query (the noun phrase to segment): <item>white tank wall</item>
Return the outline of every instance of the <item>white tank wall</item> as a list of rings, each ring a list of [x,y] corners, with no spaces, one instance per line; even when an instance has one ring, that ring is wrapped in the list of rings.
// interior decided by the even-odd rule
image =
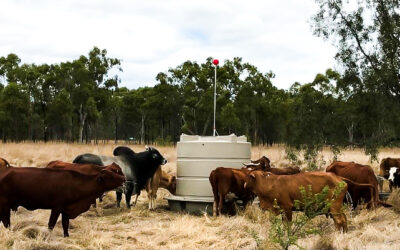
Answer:
[[[212,170],[218,167],[242,168],[243,164],[250,161],[251,151],[251,145],[244,136],[238,137],[234,135],[213,137],[209,136],[204,137],[198,136],[181,135],[180,141],[177,145],[177,196],[184,196],[207,197],[212,197],[213,195],[209,180],[209,176]]]

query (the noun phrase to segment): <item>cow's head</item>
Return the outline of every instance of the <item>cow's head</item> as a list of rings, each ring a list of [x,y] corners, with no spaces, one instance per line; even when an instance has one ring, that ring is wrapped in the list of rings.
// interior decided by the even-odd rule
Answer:
[[[104,169],[107,170],[108,170],[122,176],[124,176],[123,172],[122,171],[122,170],[119,165],[114,162],[113,163],[107,166],[106,165]]]
[[[389,171],[389,175],[388,180],[392,182],[395,182],[395,179],[398,183],[400,176],[400,169],[396,167],[391,167]]]
[[[159,165],[165,165],[168,161],[160,154],[158,150],[152,147],[150,147],[146,146],[146,151],[147,151],[152,154],[151,155],[152,160],[158,164]]]
[[[257,179],[258,179],[258,175],[261,174],[261,171],[257,170],[253,171],[251,171],[246,175],[245,179],[244,188],[249,191],[254,191]]]
[[[97,177],[97,179],[100,184],[104,189],[104,191],[106,191],[114,189],[120,186],[125,182],[125,178],[123,175],[117,174],[109,170],[105,169],[101,170]]]
[[[266,156],[262,156],[260,159],[256,160],[251,160],[251,163],[246,164],[242,163],[247,167],[249,167],[256,170],[263,170],[265,171],[270,169],[271,168],[270,164],[270,160]]]

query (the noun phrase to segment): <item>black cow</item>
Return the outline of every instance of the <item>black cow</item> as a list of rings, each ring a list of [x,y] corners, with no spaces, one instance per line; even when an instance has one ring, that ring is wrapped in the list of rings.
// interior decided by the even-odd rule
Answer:
[[[140,192],[144,189],[148,179],[152,178],[157,169],[158,166],[166,164],[167,160],[159,153],[159,151],[152,147],[146,147],[146,151],[142,152],[136,153],[127,147],[121,146],[115,148],[113,152],[114,157],[90,154],[89,153],[80,155],[74,159],[73,163],[91,163],[103,166],[108,165],[113,162],[116,162],[121,168],[126,178],[125,189],[120,188],[116,191],[117,197],[117,207],[120,207],[120,203],[122,198],[122,193],[125,192],[126,203],[128,208],[130,208],[130,204],[131,196],[136,194],[135,205]]]

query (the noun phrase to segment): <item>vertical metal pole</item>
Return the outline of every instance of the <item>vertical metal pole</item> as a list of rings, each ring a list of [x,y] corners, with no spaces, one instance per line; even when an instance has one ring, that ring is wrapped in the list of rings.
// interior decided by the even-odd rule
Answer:
[[[216,136],[216,123],[215,125],[216,119],[216,87],[217,71],[217,65],[215,65],[215,74],[214,89],[214,119],[213,132],[213,136]]]

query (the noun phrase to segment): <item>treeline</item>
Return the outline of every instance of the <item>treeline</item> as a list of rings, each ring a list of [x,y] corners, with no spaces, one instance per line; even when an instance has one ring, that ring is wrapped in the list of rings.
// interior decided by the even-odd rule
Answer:
[[[298,149],[317,150],[323,145],[335,147],[353,145],[363,147],[373,155],[379,146],[398,145],[400,136],[399,112],[400,108],[400,23],[398,2],[377,0],[359,3],[358,8],[348,12],[341,0],[317,0],[320,9],[314,17],[313,28],[315,34],[330,39],[337,44],[338,52],[336,57],[342,73],[329,69],[322,74],[317,74],[311,83],[294,83],[289,90],[278,89],[273,84],[274,73],[270,72],[260,72],[257,67],[238,58],[227,60],[217,68],[217,112],[216,127],[219,134],[244,134],[255,144],[283,143]],[[0,135],[3,141],[40,140],[56,140],[86,142],[114,139],[148,143],[166,143],[178,141],[180,133],[206,135],[212,135],[214,67],[209,57],[204,63],[187,61],[156,76],[157,84],[153,87],[130,89],[123,87],[117,76],[109,76],[110,69],[120,69],[120,59],[107,57],[107,51],[95,47],[88,54],[70,62],[49,65],[21,64],[20,58],[15,53],[0,58],[0,78],[3,83],[0,87]],[[367,15],[371,20],[364,20]]]

